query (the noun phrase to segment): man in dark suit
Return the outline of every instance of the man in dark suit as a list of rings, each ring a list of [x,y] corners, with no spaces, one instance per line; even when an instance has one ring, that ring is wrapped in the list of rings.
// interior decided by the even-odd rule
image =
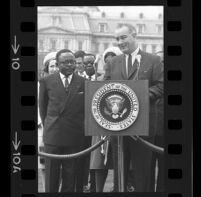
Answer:
[[[150,115],[149,136],[143,138],[153,143],[155,134],[155,102],[163,96],[163,65],[161,64],[160,57],[147,53],[146,53],[139,49],[136,38],[136,29],[131,25],[127,24],[123,24],[116,29],[115,34],[116,39],[119,47],[123,54],[115,57],[109,62],[107,63],[105,73],[104,80],[149,80],[149,86],[150,108]],[[136,192],[147,192],[151,191],[150,187],[151,175],[151,165],[152,151],[148,149],[142,145],[135,142],[130,136],[124,137],[125,173],[125,186],[127,182],[129,163],[129,157],[131,160],[133,171],[133,184]]]
[[[70,50],[64,49],[58,52],[56,56],[56,60],[59,68],[59,72],[51,75],[43,79],[40,83],[39,102],[40,114],[44,128],[44,132],[43,136],[45,152],[55,154],[70,154],[78,152],[84,141],[84,79],[74,73],[75,65],[75,58],[73,53]],[[60,177],[60,173],[62,181],[61,192],[73,192],[75,187],[75,172],[77,161],[76,159],[59,160],[46,158],[45,161],[45,192],[59,192]]]

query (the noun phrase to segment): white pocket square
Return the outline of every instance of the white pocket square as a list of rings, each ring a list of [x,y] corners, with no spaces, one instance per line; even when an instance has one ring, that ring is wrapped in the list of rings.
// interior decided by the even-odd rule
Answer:
[[[78,94],[83,94],[85,92],[78,92]]]

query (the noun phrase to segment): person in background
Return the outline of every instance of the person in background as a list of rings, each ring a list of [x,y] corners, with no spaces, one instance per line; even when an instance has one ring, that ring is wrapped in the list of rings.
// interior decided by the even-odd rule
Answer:
[[[45,57],[43,61],[43,65],[44,69],[43,67],[44,77],[45,77],[49,75],[59,71],[59,69],[56,63],[56,53],[58,52],[51,52],[49,53],[48,53]]]
[[[86,78],[86,73],[84,68],[83,61],[85,53],[84,51],[80,50],[78,51],[76,51],[75,54],[76,63],[76,67],[75,71],[78,75],[83,77]]]
[[[151,180],[151,185],[152,191],[161,192],[165,191],[164,190],[164,155],[158,154],[160,153],[153,152],[152,162],[151,165],[152,165],[151,172],[152,173]],[[155,109],[156,113],[155,134],[156,132],[155,140],[154,144],[160,147],[164,147],[164,98],[157,99]],[[159,51],[154,54],[160,56],[162,63],[164,60],[164,56],[163,51]],[[156,172],[156,165],[158,168],[158,170]]]
[[[95,70],[96,68],[94,64],[95,62],[95,55],[91,54],[92,53],[88,53],[84,55],[83,63],[85,72],[86,74],[86,79],[90,79],[88,80],[92,81],[96,80],[96,70]]]
[[[74,73],[75,67],[75,56],[69,49],[62,49],[56,53],[56,61],[59,68],[59,72],[50,75],[40,80],[39,99],[39,107],[41,119],[44,128],[43,137],[45,152],[53,154],[71,154],[79,152],[80,148],[83,144],[85,139],[84,132],[84,83],[85,79]],[[59,192],[60,176],[61,175],[62,182],[61,187],[61,192],[75,192],[75,176],[77,163],[77,159],[57,160],[45,157],[45,192],[52,192],[56,193]]]
[[[91,153],[90,168],[90,169],[95,171],[96,185],[96,192],[103,192],[104,187],[108,173],[108,170],[113,168],[113,164],[114,166],[115,164],[113,159],[116,154],[112,149],[110,142],[107,141],[100,147]],[[122,54],[118,47],[110,47],[104,51],[103,56],[104,68],[105,66],[105,64],[109,61],[115,56]],[[101,136],[93,136],[92,139],[92,144],[94,144],[101,140]],[[115,143],[115,138],[112,137],[112,142]],[[100,76],[98,80],[102,80]],[[114,186],[113,191],[115,191],[115,186]],[[113,184],[116,185],[116,182],[114,181],[115,183]]]
[[[56,62],[56,52],[50,52],[44,57],[43,64],[43,69],[42,78],[52,74],[56,72],[58,72],[58,68]],[[44,145],[42,137],[43,135],[43,127],[39,111],[39,106],[38,109],[38,147],[39,151],[43,152],[44,150]],[[39,165],[42,170],[42,182],[43,186],[45,184],[44,177],[44,163],[45,161],[43,157],[40,157],[39,160]],[[39,90],[40,84],[38,80],[38,82],[38,97],[39,95]]]
[[[86,156],[79,158],[78,161],[77,172],[79,179],[77,179],[77,181],[76,185],[77,191],[82,192],[82,190],[85,192],[95,192],[95,176],[93,172],[94,171],[89,170],[89,167],[90,155],[86,155]],[[85,76],[86,79],[92,81],[96,80],[95,79],[95,71],[94,67],[95,57],[93,54],[91,54],[87,53],[89,54],[84,54],[83,59],[83,65]],[[81,147],[81,150],[85,149],[91,146],[91,136],[86,136],[85,139],[84,146]],[[90,180],[90,187],[88,184],[88,177]]]
[[[164,52],[163,51],[159,51],[155,53],[155,55],[160,56],[161,60],[161,62],[164,62]]]

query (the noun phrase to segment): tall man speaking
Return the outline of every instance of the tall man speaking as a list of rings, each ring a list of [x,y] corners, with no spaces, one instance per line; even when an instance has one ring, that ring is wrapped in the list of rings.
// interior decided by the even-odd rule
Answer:
[[[106,69],[104,79],[107,80],[148,80],[149,82],[150,111],[149,117],[150,115],[149,135],[145,139],[153,143],[155,134],[155,103],[157,99],[163,97],[163,65],[159,57],[142,51],[138,46],[136,36],[136,28],[129,24],[123,24],[117,28],[115,32],[115,37],[118,43],[118,45],[123,54],[115,57],[105,66]],[[147,192],[152,191],[150,182],[151,178],[151,165],[152,151],[142,145],[135,142],[130,136],[124,138],[125,172],[125,186],[127,180],[130,161],[131,160],[133,171],[133,184],[136,192]]]

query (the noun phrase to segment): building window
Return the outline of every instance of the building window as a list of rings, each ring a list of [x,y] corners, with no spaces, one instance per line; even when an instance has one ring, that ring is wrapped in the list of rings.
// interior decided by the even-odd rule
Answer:
[[[125,16],[124,12],[121,12],[120,17],[122,18],[126,17]]]
[[[103,23],[100,23],[99,26],[99,32],[106,32],[106,30],[107,24]]]
[[[138,29],[138,33],[141,34],[145,32],[145,24],[137,24]]]
[[[61,18],[60,16],[52,16],[52,24],[54,25],[58,25],[62,23]]]
[[[147,44],[144,44],[143,42],[142,46],[142,50],[145,52],[146,52]]]
[[[109,44],[110,43],[104,43],[104,50],[106,50],[108,48]]]
[[[140,13],[139,16],[140,19],[144,18],[144,17],[143,13]]]
[[[69,41],[66,41],[65,39],[64,44],[64,48],[67,49],[69,48]]]
[[[56,40],[55,39],[51,39],[50,42],[50,50],[52,51],[56,51]]]
[[[52,16],[52,24],[55,25],[56,23],[56,16]]]
[[[102,12],[102,18],[105,18],[106,15],[105,12]]]
[[[161,46],[161,50],[164,51],[163,45],[163,44],[159,46]]]
[[[95,53],[98,53],[99,51],[99,46],[100,44],[99,43],[95,43]]]
[[[158,24],[156,25],[157,29],[157,33],[162,33],[163,31],[163,25],[162,24]]]
[[[159,12],[158,18],[161,19],[162,18],[162,14],[160,13]]]
[[[42,51],[44,50],[44,41],[43,40],[39,40],[39,50]]]
[[[82,50],[83,46],[83,42],[82,41],[78,41],[78,50]]]
[[[156,44],[152,44],[152,52],[153,54],[156,53]]]

